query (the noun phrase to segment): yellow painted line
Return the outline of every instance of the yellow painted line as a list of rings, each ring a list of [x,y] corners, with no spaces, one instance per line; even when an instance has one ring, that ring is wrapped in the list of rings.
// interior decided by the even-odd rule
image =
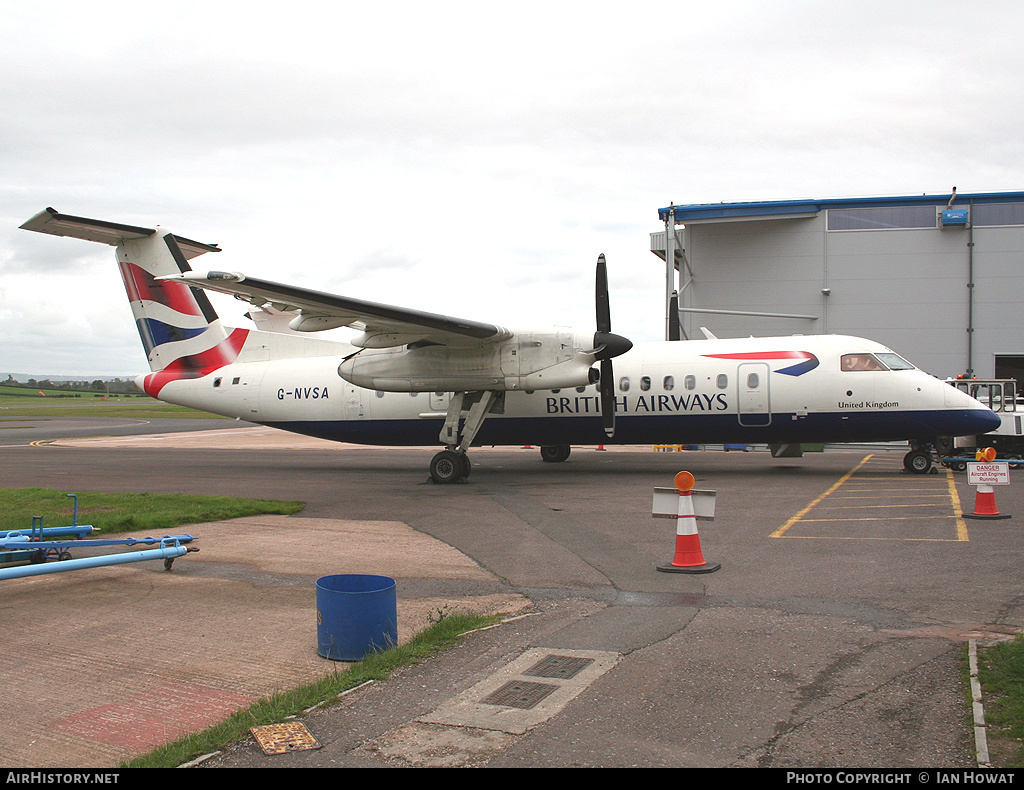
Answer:
[[[950,503],[953,508],[953,515],[916,516],[912,517],[889,516],[882,518],[870,517],[838,518],[805,518],[805,516],[846,483],[875,456],[868,455],[827,490],[792,517],[781,527],[769,536],[773,538],[784,537],[789,529],[797,523],[826,523],[938,519],[955,518],[956,538],[910,538],[834,536],[799,536],[805,539],[858,540],[903,540],[937,542],[959,542],[970,541],[953,475],[951,470],[945,470],[946,480],[945,490],[930,488],[910,489],[910,493],[904,488],[878,489],[847,488],[837,499],[847,500],[868,498],[851,494],[869,493],[875,498],[886,491],[899,492],[901,501],[911,497],[922,498],[941,498],[940,502],[895,505],[891,503],[875,505],[833,505],[830,509],[908,508],[934,507]],[[858,477],[857,482],[864,480],[891,480],[887,477]]]
[[[966,522],[963,516],[962,506],[960,500],[955,484],[955,479],[951,469],[945,469],[947,481],[949,496],[953,504],[956,517],[957,539],[961,541],[968,541],[969,539]]]
[[[850,522],[873,521],[888,521],[911,520],[916,521],[926,519],[948,519],[953,517],[948,515],[935,515],[931,516],[922,516],[904,517],[900,516],[878,517],[824,518],[802,519],[800,523],[829,523]]]
[[[793,525],[799,521],[819,503],[841,486],[855,474],[874,455],[868,455],[850,471],[844,475],[826,491],[791,518],[781,527],[769,536],[773,538],[782,537]]]
[[[961,538],[920,538],[908,537],[895,539],[888,537],[852,536],[820,536],[809,535],[798,537],[802,540],[826,540],[867,541],[891,541],[896,540],[912,542],[960,542]]]
[[[902,509],[911,508],[921,508],[945,506],[948,500],[944,497],[942,501],[938,502],[913,504],[906,504],[894,505],[890,503],[873,505],[835,505],[830,508],[834,510],[855,509],[859,510],[875,508],[889,508],[898,507]]]

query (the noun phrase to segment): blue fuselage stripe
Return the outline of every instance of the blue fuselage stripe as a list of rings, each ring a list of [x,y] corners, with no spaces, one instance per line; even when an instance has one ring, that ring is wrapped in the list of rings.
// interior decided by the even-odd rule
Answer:
[[[736,414],[656,415],[617,418],[614,439],[607,439],[600,417],[489,417],[480,429],[474,445],[570,444],[587,445],[614,444],[665,444],[887,441],[901,440],[913,435],[923,440],[962,432],[976,421],[976,433],[992,429],[983,413],[964,410],[943,411],[899,411],[864,414],[772,414],[768,425],[741,424]],[[419,446],[438,444],[443,419],[368,419],[327,421],[273,421],[265,424],[285,430],[329,440],[372,445]]]

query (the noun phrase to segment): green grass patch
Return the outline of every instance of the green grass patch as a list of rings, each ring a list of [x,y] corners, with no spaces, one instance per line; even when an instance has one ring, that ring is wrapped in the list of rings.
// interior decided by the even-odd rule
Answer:
[[[92,397],[51,399],[19,397],[12,395],[0,395],[0,418],[8,419],[15,418],[66,417],[84,416],[118,418],[123,417],[143,419],[154,418],[201,418],[228,419],[221,416],[181,406],[165,403],[146,396],[111,396],[108,400],[98,396]]]
[[[176,767],[199,756],[220,750],[247,737],[251,727],[280,723],[286,718],[300,715],[311,707],[336,701],[339,694],[371,680],[384,680],[401,667],[422,662],[457,644],[467,632],[496,622],[500,617],[469,614],[454,614],[444,616],[414,637],[406,644],[384,651],[372,653],[357,663],[341,665],[314,683],[265,698],[248,708],[235,713],[221,723],[163,746],[148,754],[123,763],[121,767],[153,768]]]
[[[90,397],[107,393],[97,390],[80,389],[76,390],[59,388],[51,386],[31,386],[27,384],[14,384],[0,384],[0,396],[17,396],[29,398],[56,397]]]
[[[294,501],[246,499],[220,496],[198,496],[181,494],[66,492],[40,488],[0,489],[0,530],[31,529],[34,516],[42,516],[44,527],[59,527],[72,525],[75,500],[66,494],[76,494],[78,507],[77,524],[94,526],[100,534],[139,531],[163,533],[183,525],[265,514],[291,515],[302,510],[304,503]]]
[[[981,685],[990,755],[995,766],[1009,768],[1024,767],[1024,638],[1018,637],[1014,640],[978,648],[978,678]]]

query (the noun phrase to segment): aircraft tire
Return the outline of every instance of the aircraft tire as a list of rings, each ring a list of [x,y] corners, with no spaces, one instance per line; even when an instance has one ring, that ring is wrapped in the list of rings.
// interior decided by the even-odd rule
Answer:
[[[464,455],[450,450],[443,450],[432,458],[430,466],[430,475],[433,482],[439,484],[450,484],[463,480],[468,473],[469,467]]]
[[[542,460],[546,462],[557,463],[564,462],[569,457],[571,450],[570,445],[566,444],[557,445],[541,446],[540,450]]]
[[[915,450],[906,454],[904,458],[904,466],[907,471],[916,474],[926,474],[931,470],[932,464],[931,456],[927,451]]]

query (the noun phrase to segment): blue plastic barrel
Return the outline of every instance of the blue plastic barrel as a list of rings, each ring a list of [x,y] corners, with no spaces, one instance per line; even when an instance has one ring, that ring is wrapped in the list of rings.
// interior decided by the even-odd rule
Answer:
[[[322,577],[316,582],[318,653],[323,657],[334,660],[359,661],[370,652],[387,649],[398,644],[396,583],[394,579],[384,576],[356,574],[343,574]]]

